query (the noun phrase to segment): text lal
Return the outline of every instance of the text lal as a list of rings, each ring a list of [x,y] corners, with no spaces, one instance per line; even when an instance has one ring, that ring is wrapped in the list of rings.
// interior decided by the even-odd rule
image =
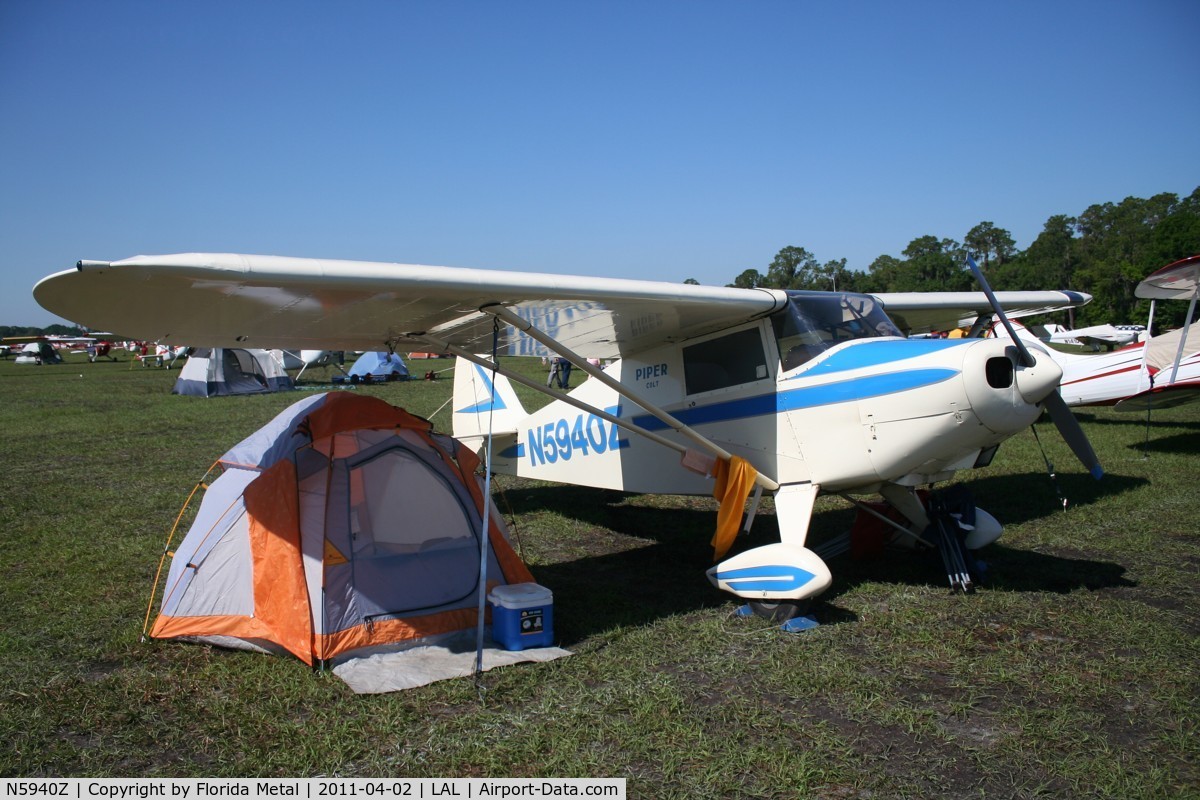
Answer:
[[[477,788],[476,796],[508,798],[519,797],[549,797],[580,796],[584,794],[580,786],[560,783],[542,782],[539,786],[531,781],[523,784],[514,784],[510,783],[496,784],[482,783]]]

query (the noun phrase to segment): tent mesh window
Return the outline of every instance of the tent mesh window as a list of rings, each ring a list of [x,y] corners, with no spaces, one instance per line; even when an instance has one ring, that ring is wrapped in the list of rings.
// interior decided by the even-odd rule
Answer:
[[[458,490],[445,477],[428,469],[417,454],[396,440],[396,444],[351,467],[347,473],[349,488],[348,521],[351,549],[350,562],[362,617],[404,613],[457,602],[474,594],[478,585],[480,546],[478,515]]]

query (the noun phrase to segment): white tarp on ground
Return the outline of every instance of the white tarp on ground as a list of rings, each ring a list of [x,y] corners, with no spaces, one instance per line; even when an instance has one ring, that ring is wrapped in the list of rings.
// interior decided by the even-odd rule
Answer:
[[[453,632],[434,642],[393,652],[386,652],[349,659],[335,666],[333,672],[359,694],[383,693],[411,689],[444,679],[468,676],[474,674],[477,651],[475,630]],[[570,655],[571,651],[556,647],[534,648],[512,651],[502,649],[489,637],[484,641],[483,670],[525,662],[546,662]]]

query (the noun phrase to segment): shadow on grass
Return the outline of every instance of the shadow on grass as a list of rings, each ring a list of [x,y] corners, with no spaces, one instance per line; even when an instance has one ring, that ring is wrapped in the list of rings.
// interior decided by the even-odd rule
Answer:
[[[1099,480],[1080,472],[1059,473],[1053,480],[1046,472],[1028,472],[1024,473],[974,478],[967,484],[978,506],[985,509],[1004,525],[1014,525],[1044,518],[1051,514],[1062,513],[1062,497],[1067,500],[1068,508],[1090,505],[1099,499],[1140,490],[1151,482],[1144,478],[1107,473]]]
[[[1200,453],[1200,432],[1183,433],[1167,437],[1155,438],[1152,428],[1149,440],[1144,439],[1129,444],[1128,448],[1136,452],[1167,454],[1191,454]]]
[[[624,626],[638,626],[660,619],[697,610],[723,606],[731,600],[709,584],[703,572],[711,564],[696,558],[695,549],[656,544],[644,548],[601,556],[589,556],[571,561],[537,567],[533,570],[536,580],[554,592],[556,638],[567,647],[601,632]]]
[[[987,566],[987,579],[981,588],[998,591],[1066,594],[1082,589],[1094,591],[1112,588],[1137,586],[1136,582],[1126,578],[1126,567],[1116,563],[1083,558],[1074,558],[1013,548],[997,543],[988,547],[979,554]],[[940,555],[934,550],[901,557],[890,555],[875,560],[857,561],[845,556],[832,560],[830,565],[834,575],[834,585],[820,598],[826,603],[866,581],[899,585],[945,587],[949,590],[949,585]]]
[[[532,568],[537,581],[554,591],[556,639],[567,647],[604,631],[704,609],[731,605],[735,598],[714,588],[703,573],[712,566],[710,541],[716,518],[711,508],[672,507],[650,507],[627,503],[631,496],[620,492],[576,487],[536,487],[511,490],[505,493],[512,512],[519,516],[548,510],[598,530],[595,542],[588,542],[588,533],[570,534],[576,547],[558,561],[552,549],[548,562]],[[989,588],[1005,591],[1066,593],[1082,588],[1095,589],[1137,585],[1124,577],[1125,568],[1117,564],[1014,549],[996,543],[985,550],[990,575]],[[915,586],[946,586],[945,570],[936,550],[858,562],[845,555],[830,560],[835,583],[819,599],[813,611],[823,625],[856,621],[854,614],[831,603],[865,581]],[[1047,484],[1038,503],[1028,493],[1029,474],[988,478],[976,496],[1014,497],[1008,522],[1021,522],[1058,512],[1061,507],[1047,476],[1038,476]],[[847,529],[854,520],[853,508],[818,512],[813,519],[811,542]],[[773,514],[760,514],[750,535],[740,537],[733,553],[779,540]],[[1080,476],[1079,486],[1067,480],[1075,504],[1087,503],[1104,494],[1090,477]],[[1144,484],[1144,480],[1109,475],[1107,491],[1131,491]]]
[[[554,592],[556,638],[567,646],[600,632],[625,625],[639,625],[672,615],[723,605],[730,599],[711,586],[703,573],[712,563],[710,541],[716,516],[710,508],[636,506],[627,503],[635,496],[616,491],[567,486],[509,489],[504,494],[508,509],[519,518],[541,512],[553,512],[575,522],[574,528],[594,526],[596,534],[568,532],[539,543],[540,559],[549,562],[532,567],[535,578]]]

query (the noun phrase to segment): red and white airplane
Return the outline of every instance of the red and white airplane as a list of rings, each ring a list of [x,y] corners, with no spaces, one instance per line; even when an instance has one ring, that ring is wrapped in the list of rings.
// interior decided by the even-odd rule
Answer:
[[[1152,300],[1148,330],[1153,322],[1156,303],[1161,300],[1185,300],[1190,302],[1184,326],[1106,354],[1094,355],[1075,355],[1044,348],[1062,367],[1064,373],[1060,387],[1061,396],[1069,406],[1112,405],[1119,411],[1145,411],[1151,409],[1172,407],[1200,399],[1200,327],[1193,324],[1197,299],[1200,295],[1200,254],[1173,263],[1155,272],[1143,280],[1134,291],[1137,297]],[[1018,330],[1019,334],[1031,344],[1039,342],[1030,331]]]

